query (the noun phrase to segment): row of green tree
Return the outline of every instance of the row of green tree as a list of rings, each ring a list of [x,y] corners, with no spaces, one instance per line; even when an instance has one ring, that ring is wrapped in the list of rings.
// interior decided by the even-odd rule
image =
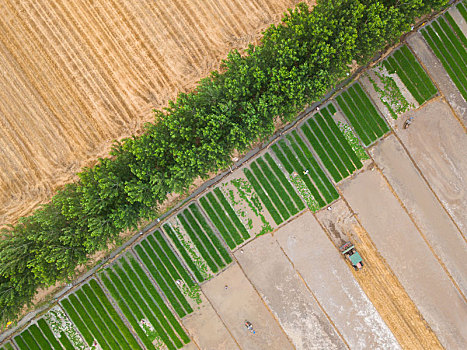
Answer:
[[[200,81],[198,86],[192,93],[182,93],[162,111],[155,111],[155,122],[147,125],[144,135],[127,139],[114,145],[109,158],[100,160],[96,166],[82,170],[77,183],[69,184],[55,195],[50,202],[5,231],[0,243],[0,324],[15,319],[25,305],[29,304],[38,289],[70,278],[78,265],[86,262],[89,255],[104,248],[124,230],[137,228],[138,220],[154,218],[160,205],[171,192],[185,192],[195,179],[228,166],[234,150],[245,151],[254,143],[271,135],[274,131],[274,120],[278,117],[288,123],[310,102],[318,100],[349,72],[353,60],[362,65],[386,46],[394,42],[409,29],[417,17],[446,5],[447,0],[320,0],[311,12],[303,3],[285,15],[280,25],[268,27],[259,46],[250,46],[243,56],[234,49],[222,63],[221,72],[215,71],[208,77]]]

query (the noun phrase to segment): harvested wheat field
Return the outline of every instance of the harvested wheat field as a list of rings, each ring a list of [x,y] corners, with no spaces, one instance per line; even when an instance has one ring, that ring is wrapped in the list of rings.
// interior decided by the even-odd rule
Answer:
[[[271,24],[278,22],[285,11],[297,4],[298,0],[210,0],[142,1],[106,0],[95,2],[81,0],[71,1],[31,1],[5,0],[0,5],[0,129],[0,226],[14,221],[20,216],[26,215],[39,204],[47,201],[58,187],[73,180],[81,167],[92,165],[98,157],[107,155],[113,140],[140,133],[145,122],[152,121],[151,109],[162,107],[179,92],[193,88],[196,82],[218,67],[221,59],[233,48],[244,49],[248,43],[257,41],[262,30]]]

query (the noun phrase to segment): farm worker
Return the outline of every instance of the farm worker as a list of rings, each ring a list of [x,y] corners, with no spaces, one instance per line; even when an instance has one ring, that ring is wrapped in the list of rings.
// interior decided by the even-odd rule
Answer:
[[[303,173],[304,175],[308,175],[309,171],[307,168]]]
[[[409,125],[411,125],[413,121],[414,117],[411,117],[407,119],[404,124],[404,128],[407,129]]]

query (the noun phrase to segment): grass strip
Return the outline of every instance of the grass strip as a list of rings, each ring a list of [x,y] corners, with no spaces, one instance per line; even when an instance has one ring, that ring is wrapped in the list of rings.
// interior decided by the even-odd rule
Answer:
[[[120,282],[114,271],[108,269],[106,272],[109,276],[103,273],[100,274],[99,277],[108,291],[116,302],[120,309],[127,319],[132,327],[135,331],[145,346],[149,349],[154,348],[152,341],[145,333],[142,329],[138,323],[144,316],[134,303],[133,299],[128,296],[128,298],[124,297],[127,293],[123,286]],[[130,308],[133,310],[132,312]]]
[[[258,181],[259,181],[264,189],[279,212],[283,220],[284,221],[288,219],[291,215],[286,207],[280,199],[280,194],[276,192],[272,185],[269,181],[266,175],[262,173],[256,161],[251,163],[250,168]]]
[[[355,170],[355,166],[353,164],[351,160],[344,150],[339,141],[335,136],[325,121],[322,113],[316,114],[315,121],[321,129],[328,141],[329,145],[329,149],[332,149],[340,159],[339,160],[344,167],[347,174],[351,174]]]
[[[170,325],[154,302],[150,295],[149,295],[138,277],[125,259],[121,259],[121,267],[115,268],[116,273],[120,278],[124,286],[130,293],[135,303],[139,306],[162,340],[168,347],[170,349],[178,348],[182,346],[181,342],[174,332]]]
[[[140,349],[140,347],[133,335],[126,326],[118,313],[113,306],[96,280],[91,279],[89,283],[83,286],[84,291],[90,296],[91,300],[103,310],[104,310],[106,315],[108,315],[107,319],[113,321],[113,322],[122,336],[125,338],[132,349]]]
[[[17,336],[13,338],[15,339],[13,339],[17,346],[20,350],[29,350],[31,349],[26,343],[20,335]]]
[[[309,142],[323,163],[326,169],[328,170],[335,182],[339,182],[342,178],[341,174],[334,163],[330,159],[327,155],[326,152],[312,131],[314,122],[310,119],[300,128]]]
[[[467,22],[467,10],[465,5],[462,2],[460,3],[456,6],[458,10],[461,14],[465,21]]]
[[[177,280],[181,279],[181,277],[178,272],[173,266],[158,244],[152,236],[148,236],[146,240],[145,241],[151,246],[152,250],[160,263],[161,263],[168,274],[165,274],[165,277],[169,278],[169,274],[173,280]]]
[[[160,266],[157,262],[157,259],[153,259],[151,256],[151,250],[147,243],[148,242],[142,242],[142,245],[135,246],[135,250],[154,279],[164,294],[179,316],[182,317],[186,315],[186,312],[172,292],[172,288],[169,287],[164,279],[161,274],[159,267]]]
[[[0,348],[0,349],[5,350],[15,350],[11,342],[9,342],[5,344],[1,347]]]
[[[271,146],[271,147],[276,157],[277,157],[284,167],[289,174],[293,172],[294,170],[293,166],[285,156],[282,151],[279,147],[278,143],[276,143]]]
[[[164,253],[178,272],[182,278],[189,287],[193,287],[196,283],[194,281],[180,261],[165,239],[161,231],[157,230],[152,235],[158,243]]]
[[[176,248],[180,253],[185,262],[188,266],[199,282],[205,281],[203,276],[190,256],[185,248],[182,244],[177,236],[177,234],[169,224],[165,224],[163,227],[165,232],[173,242]]]
[[[206,249],[201,242],[199,237],[195,233],[188,222],[185,216],[187,212],[188,214],[194,222],[194,219],[189,211],[185,210],[182,215],[179,213],[178,218],[185,230],[187,234],[190,238],[195,246],[198,250],[200,254],[206,262],[209,267],[213,273],[216,273],[220,270]],[[205,236],[203,240],[206,240]],[[212,245],[211,248],[212,251]]]
[[[367,113],[363,105],[359,107],[352,97],[351,92],[356,97],[356,92],[351,88],[347,89],[349,90],[343,92],[342,96],[344,97],[346,103],[353,112],[356,118],[368,136],[370,143],[374,141],[377,137],[375,132],[372,127],[369,119],[364,117],[363,114]]]
[[[418,91],[420,96],[420,101],[416,100],[420,105],[424,103],[430,97],[430,92],[424,83],[421,77],[419,77],[413,66],[413,63],[409,61],[409,60],[406,56],[402,50],[397,50],[394,54],[401,71],[403,70],[409,78],[411,86],[407,86],[410,91],[414,89]]]
[[[60,349],[60,344],[56,338],[55,337],[52,331],[45,320],[42,318],[38,320],[37,324],[40,329],[51,345],[53,349]]]
[[[332,115],[333,115],[338,112],[337,111],[337,110],[333,103],[332,102],[330,103],[325,107],[330,111],[328,112]]]
[[[336,100],[343,113],[347,118],[353,127],[357,134],[357,135],[361,140],[365,146],[368,146],[371,142],[369,135],[367,135],[365,128],[360,122],[356,116],[351,110],[356,111],[351,106],[347,105],[347,101],[343,98],[349,95],[346,90],[342,94],[336,97]]]
[[[436,55],[440,60],[444,67],[464,98],[467,99],[467,91],[464,87],[464,85],[460,77],[461,73],[450,55],[447,53],[446,49],[441,42],[434,31],[431,27],[427,27],[426,30],[422,30],[422,34],[425,39],[428,43]]]
[[[82,288],[75,292],[75,294],[91,320],[96,326],[101,333],[107,343],[111,349],[118,348],[119,345],[117,339],[119,339],[119,332],[116,331],[112,322],[106,323],[105,313],[97,304],[92,302]]]
[[[209,239],[217,250],[217,251],[222,257],[225,263],[223,266],[232,262],[232,258],[220,240],[204,217],[199,209],[193,202],[189,207],[192,213],[198,222],[201,226],[204,232]]]
[[[276,163],[272,157],[270,153],[266,153],[264,158],[265,158],[268,163],[270,167],[279,179],[282,185],[287,191],[294,202],[296,207],[300,210],[303,210],[305,207],[305,205],[295,190]]]
[[[92,316],[87,312],[85,308],[78,299],[76,293],[69,296],[69,301],[70,299],[71,304],[83,322],[85,322],[89,330],[92,335],[92,340],[87,344],[92,344],[94,338],[97,340],[101,347],[106,348],[112,348],[107,343],[105,337],[101,333],[98,328],[97,328]]]
[[[454,31],[457,36],[461,41],[465,48],[466,46],[467,48],[467,39],[460,28],[455,21],[449,12],[445,12],[444,17],[445,15],[445,17],[449,23],[449,24]]]
[[[222,199],[227,202],[222,194],[216,191],[208,193],[205,198],[209,203],[220,219],[226,233],[230,236],[232,241],[235,246],[243,242],[243,238],[240,235],[237,227],[232,220],[232,215],[226,215],[226,211],[229,207],[233,212],[233,210],[228,203],[223,203]],[[234,213],[235,217],[236,217],[235,211]],[[227,208],[224,207],[227,206]]]
[[[325,188],[320,184],[318,176],[317,176],[313,167],[310,167],[312,174],[311,176],[304,174],[304,171],[307,167],[307,163],[301,164],[300,159],[305,160],[300,156],[296,155],[293,150],[288,146],[284,140],[280,140],[279,144],[287,159],[291,161],[295,170],[308,188],[320,207],[325,206],[325,199],[327,194]],[[311,180],[315,181],[313,184]],[[280,154],[278,157],[281,158]],[[289,140],[289,142],[293,142]]]
[[[345,151],[349,156],[353,163],[356,168],[359,169],[363,166],[359,158],[345,138],[342,132],[332,118],[331,114],[332,114],[331,108],[322,110],[322,114],[324,119],[341,145]],[[336,111],[335,107],[331,103],[329,106],[330,108],[332,106],[334,111]]]
[[[255,191],[256,192],[270,214],[274,221],[276,225],[278,225],[282,222],[282,218],[281,217],[272,204],[269,198],[260,185],[256,179],[253,174],[249,169],[245,168],[244,173],[250,183]]]
[[[186,343],[190,342],[190,339],[183,329],[180,324],[162,298],[146,274],[141,266],[135,258],[132,257],[128,259],[133,269],[136,273],[146,289],[152,297],[152,299],[156,302],[157,306],[172,326],[172,327],[179,335],[182,340]]]
[[[314,182],[325,188],[325,198],[328,203],[337,198],[338,198],[338,193],[334,186],[329,179],[328,179],[309,149],[308,148],[303,140],[295,130],[291,134],[293,137],[295,142],[299,148],[295,150],[301,150],[300,154],[303,158],[302,164],[305,164],[313,170],[312,173],[316,174],[316,178],[313,178]]]
[[[94,338],[94,336],[92,335],[90,330],[82,320],[81,318],[71,303],[69,299],[64,299],[61,301],[61,305],[69,317],[72,322],[74,323],[88,345],[92,343]]]
[[[68,338],[66,334],[62,331],[60,334],[59,340],[62,347],[66,350],[75,350],[74,346]],[[60,349],[59,347],[56,349]]]
[[[40,346],[38,347],[41,349],[47,350],[48,349],[52,349],[52,348],[45,336],[44,336],[39,328],[36,324],[32,324],[28,329],[34,339],[35,343]]]
[[[291,199],[289,194],[288,194],[274,173],[270,168],[265,162],[263,158],[258,158],[256,162],[257,165],[267,179],[269,180],[272,187],[276,192],[286,208],[290,214],[290,216],[294,215],[298,212],[298,208],[294,204]]]
[[[222,221],[226,219],[225,215],[221,215],[221,210],[220,206],[214,198],[213,199],[216,210],[211,206],[212,202],[207,200],[207,196],[200,198],[199,202],[203,209],[206,213],[217,229],[220,233],[224,240],[226,242],[230,249],[234,249],[237,245],[232,238],[232,237],[226,227],[229,227],[229,225]],[[210,191],[209,193],[213,197],[212,193]],[[223,219],[221,222],[221,217]]]
[[[227,200],[222,192],[219,187],[218,187],[214,189],[214,193],[224,209],[227,214],[227,215],[234,224],[243,239],[242,240],[242,241],[247,239],[250,238],[248,231],[243,224],[228,201]]]

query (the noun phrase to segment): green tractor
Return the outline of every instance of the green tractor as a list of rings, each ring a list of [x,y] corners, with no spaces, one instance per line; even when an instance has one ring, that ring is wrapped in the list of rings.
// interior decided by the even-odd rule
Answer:
[[[360,270],[363,266],[363,262],[361,257],[359,253],[356,250],[354,246],[351,242],[347,242],[339,248],[341,252],[350,262],[356,271]]]

